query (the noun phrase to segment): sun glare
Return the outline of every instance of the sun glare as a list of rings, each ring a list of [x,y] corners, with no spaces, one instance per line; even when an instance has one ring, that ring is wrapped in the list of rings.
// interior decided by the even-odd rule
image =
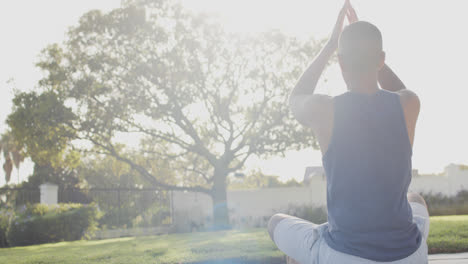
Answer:
[[[323,35],[328,33],[328,22],[332,22],[333,17],[326,14],[331,14],[341,4],[336,1],[336,8],[334,4],[325,4],[325,1],[306,1],[302,0],[280,1],[257,0],[253,1],[245,0],[232,1],[226,0],[200,0],[196,1],[186,0],[182,0],[183,5],[197,12],[202,12],[217,16],[226,29],[238,32],[245,32],[249,33],[263,31],[271,29],[279,29],[287,33],[300,36],[307,33]]]
[[[420,122],[418,126],[425,133],[418,133],[415,145],[414,166],[424,172],[433,172],[442,171],[443,167],[451,162],[460,163],[466,162],[466,151],[462,148],[452,149],[448,146],[456,146],[460,144],[468,127],[459,122],[455,122],[456,118],[463,110],[446,107],[440,108],[441,99],[438,87],[444,87],[461,96],[449,100],[458,100],[457,105],[462,108],[467,109],[462,102],[466,96],[466,91],[455,88],[462,82],[463,68],[459,61],[465,61],[466,54],[458,52],[458,48],[465,46],[468,40],[463,34],[454,34],[454,32],[462,32],[462,13],[467,2],[460,0],[454,1],[451,6],[441,10],[438,3],[419,0],[410,2],[401,0],[389,1],[353,0],[353,4],[358,12],[359,18],[373,23],[381,29],[384,37],[384,48],[387,53],[387,64],[392,65],[407,85],[419,95],[423,104],[423,109],[420,115]],[[275,29],[298,38],[314,38],[318,40],[326,38],[335,22],[337,13],[343,1],[315,0],[292,0],[288,1],[244,0],[233,1],[227,0],[181,0],[184,6],[196,12],[202,12],[217,16],[224,28],[235,32],[252,33]],[[330,68],[316,91],[325,94],[336,95],[343,91],[345,87],[337,65]],[[449,126],[458,128],[452,130],[456,137],[446,137],[450,142],[432,140],[439,135],[447,133],[443,128]],[[321,165],[320,159],[314,156],[303,157],[303,164]],[[431,57],[438,56],[437,61],[445,63],[435,65],[424,63],[429,53]],[[267,167],[278,172],[286,163],[272,162]],[[448,39],[451,46],[456,48],[441,52],[440,47],[446,46]],[[451,73],[446,73],[441,65],[450,65]],[[444,19],[433,20],[434,12]],[[424,5],[426,12],[419,12]],[[299,169],[292,174],[298,175]],[[434,156],[434,152],[441,154]],[[447,78],[447,74],[453,77]]]
[[[468,2],[464,0],[452,0],[449,5],[440,8],[440,2],[417,0],[412,1],[396,0],[392,1],[352,0],[360,19],[372,22],[380,28],[384,37],[384,48],[387,54],[387,61],[395,70],[408,87],[419,95],[422,105],[414,151],[414,167],[426,173],[439,172],[449,163],[467,163],[468,152],[466,137],[468,126],[463,120],[462,114],[468,111],[466,100],[468,93],[463,87],[465,71],[464,61],[468,60],[468,55],[464,50],[468,43],[468,39],[464,33],[464,15]],[[104,13],[119,7],[121,0],[94,1],[90,0],[75,1],[47,0],[28,5],[29,9],[24,9],[24,1],[5,1],[0,4],[0,28],[7,38],[1,44],[0,81],[4,84],[10,79],[14,80],[14,86],[25,91],[33,89],[42,75],[34,65],[40,50],[49,44],[62,41],[69,26],[77,25],[80,16],[91,9],[101,9]],[[253,33],[275,29],[298,38],[314,38],[320,41],[328,36],[335,22],[337,13],[343,1],[317,0],[294,0],[284,1],[250,0],[174,0],[181,2],[184,7],[196,12],[214,16],[225,29],[232,32]],[[264,164],[260,161],[251,163],[253,167],[260,166],[272,174],[276,173],[287,179],[293,176],[301,177],[304,166],[321,166],[320,152],[310,150],[307,155],[290,154],[287,159],[275,160]],[[336,95],[345,89],[338,65],[330,67],[317,89],[318,93]],[[5,88],[0,103],[0,119],[4,120],[11,110],[11,100],[14,94]],[[21,178],[25,178],[32,170],[32,166],[24,165],[21,171]],[[0,130],[4,130],[7,126],[0,126]],[[442,92],[451,96],[442,96]],[[0,178],[0,185],[4,184]]]

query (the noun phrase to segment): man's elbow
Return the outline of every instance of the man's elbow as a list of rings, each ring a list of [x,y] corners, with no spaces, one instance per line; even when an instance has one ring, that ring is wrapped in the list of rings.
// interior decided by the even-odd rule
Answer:
[[[409,111],[415,115],[418,115],[420,111],[421,103],[419,98],[417,94],[414,92],[410,90],[403,90],[399,92],[400,94],[402,104],[404,108],[409,110]]]

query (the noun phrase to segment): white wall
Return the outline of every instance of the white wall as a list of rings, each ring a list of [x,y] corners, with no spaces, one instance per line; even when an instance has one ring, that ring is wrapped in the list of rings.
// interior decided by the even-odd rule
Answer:
[[[325,177],[315,176],[309,179],[310,183],[308,187],[274,188],[268,189],[246,190],[234,190],[228,191],[227,197],[228,201],[228,207],[230,214],[230,223],[238,227],[265,226],[269,217],[275,213],[283,212],[287,212],[289,207],[306,205],[315,207],[326,206],[326,181]],[[182,192],[173,192],[172,196],[174,221],[180,230],[190,231],[192,229],[198,229],[204,226],[209,226],[212,220],[212,201],[209,195],[200,193]],[[463,170],[457,165],[447,165],[444,175],[438,175],[424,176],[414,175],[410,187],[410,191],[426,193],[441,193],[445,195],[450,196],[457,194],[460,190],[468,189],[468,170]]]
[[[310,187],[275,188],[254,190],[232,191],[228,191],[228,206],[230,213],[230,223],[236,226],[264,226],[268,220],[273,214],[281,212],[287,212],[290,207],[297,206],[311,206],[318,207],[326,205],[326,181],[313,180]]]
[[[317,207],[326,205],[326,182],[320,177],[315,177],[311,182],[310,187],[271,188],[267,189],[245,190],[232,190],[227,192],[228,207],[230,215],[230,223],[235,226],[240,227],[265,226],[268,220],[274,213],[287,212],[290,207],[307,205]],[[200,193],[173,191],[172,195],[174,223],[181,231],[189,231],[207,226],[212,222],[212,201],[210,195]]]
[[[189,192],[177,191],[173,191],[171,196],[172,202],[172,210],[173,222],[176,226],[179,231],[190,231],[193,229],[197,229],[204,226],[208,226],[212,221],[212,215],[213,211],[212,200],[210,196],[206,194],[202,193]]]
[[[440,175],[435,175],[413,176],[411,185],[410,186],[410,191],[421,193],[440,193],[446,196],[452,196],[456,195],[459,191],[468,189],[468,170],[461,169],[459,165],[451,164],[445,168],[444,174]]]

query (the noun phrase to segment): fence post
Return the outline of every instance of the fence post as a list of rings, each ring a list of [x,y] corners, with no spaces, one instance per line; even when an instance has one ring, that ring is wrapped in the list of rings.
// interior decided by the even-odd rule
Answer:
[[[58,185],[45,182],[47,183],[44,183],[39,186],[40,192],[40,203],[43,204],[50,204],[54,205],[58,203]]]

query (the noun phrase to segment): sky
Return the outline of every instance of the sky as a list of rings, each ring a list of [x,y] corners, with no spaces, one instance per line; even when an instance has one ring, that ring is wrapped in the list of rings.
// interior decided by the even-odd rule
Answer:
[[[387,54],[387,62],[409,88],[419,95],[422,106],[414,144],[413,167],[424,173],[439,173],[450,163],[468,163],[468,124],[464,114],[468,113],[468,89],[465,78],[467,68],[464,63],[468,61],[468,40],[464,19],[468,4],[467,0],[436,1],[406,0],[354,0],[353,3],[361,19],[374,23],[381,29],[384,39],[384,48]],[[5,118],[11,111],[12,87],[25,91],[32,89],[42,75],[34,66],[41,50],[49,44],[62,41],[68,27],[76,25],[80,16],[90,9],[110,10],[120,5],[120,0],[40,0],[0,0],[0,31],[2,35],[0,46],[0,132],[6,130]],[[343,0],[296,0],[282,1],[260,0],[181,0],[186,7],[196,12],[205,12],[216,16],[228,31],[253,33],[270,29],[279,29],[287,34],[301,38],[313,37],[320,40],[329,36]],[[308,149],[300,152],[288,152],[285,158],[275,158],[267,161],[255,159],[249,160],[247,171],[257,168],[270,175],[279,175],[284,181],[293,178],[301,180],[306,166],[321,166],[321,153],[317,150]],[[327,82],[321,81],[317,93],[336,95],[346,90],[337,65],[329,68],[325,74]],[[32,166],[29,162],[20,169],[20,181],[32,172]],[[4,184],[3,172],[0,172],[0,186]]]

